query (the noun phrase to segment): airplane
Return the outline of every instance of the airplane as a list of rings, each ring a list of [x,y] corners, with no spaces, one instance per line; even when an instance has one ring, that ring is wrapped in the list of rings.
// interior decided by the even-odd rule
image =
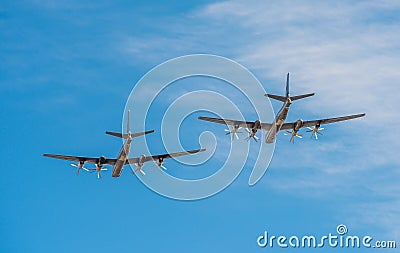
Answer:
[[[136,158],[128,158],[130,150],[130,146],[133,138],[154,132],[154,130],[136,133],[131,133],[130,130],[129,125],[130,117],[129,119],[130,111],[128,111],[127,132],[126,134],[118,133],[114,132],[106,131],[106,134],[126,139],[121,149],[117,158],[106,158],[105,156],[95,157],[70,156],[66,155],[50,154],[44,154],[44,156],[59,159],[73,161],[78,162],[77,164],[73,163],[70,165],[78,168],[76,173],[78,176],[81,169],[86,171],[91,172],[97,171],[97,175],[100,180],[102,171],[108,170],[102,166],[105,165],[113,165],[112,177],[119,177],[122,172],[123,166],[129,164],[136,164],[136,169],[131,168],[132,173],[139,171],[144,177],[145,173],[142,169],[145,162],[152,161],[157,161],[156,163],[158,167],[167,170],[164,164],[164,159],[169,158],[192,154],[205,151],[205,149],[201,149],[186,151],[172,153],[152,156],[148,156],[142,155]],[[97,168],[84,168],[85,163],[95,164]]]
[[[115,166],[119,160],[118,158],[106,158],[105,156],[95,157],[69,156],[67,155],[48,154],[44,154],[44,156],[59,159],[73,161],[78,162],[78,164],[70,164],[73,166],[78,168],[77,175],[80,169],[84,169],[85,171],[92,172],[96,171],[99,179],[101,178],[101,171],[108,170],[102,166],[105,165],[111,165]],[[138,171],[144,176],[147,174],[142,169],[145,162],[152,161],[156,161],[157,166],[165,170],[167,169],[163,166],[164,162],[165,164],[164,159],[169,158],[192,154],[205,151],[205,149],[199,149],[195,150],[185,151],[179,152],[159,155],[149,156],[142,155],[136,158],[129,158],[124,161],[122,166],[129,164],[134,164],[136,167],[136,169],[131,168],[133,174]],[[84,165],[86,163],[95,164],[97,168],[85,168]],[[120,174],[113,174],[113,177],[119,177]]]
[[[321,125],[363,117],[367,114],[363,113],[339,117],[305,121],[300,119],[295,122],[285,123],[289,109],[293,101],[313,96],[316,94],[312,93],[294,96],[291,96],[289,92],[289,73],[287,73],[286,84],[286,96],[282,96],[270,94],[265,94],[266,97],[284,102],[284,104],[276,116],[273,123],[262,123],[258,120],[253,122],[216,118],[204,117],[200,116],[198,119],[232,126],[232,129],[225,130],[228,134],[232,134],[232,141],[234,136],[239,139],[237,134],[242,127],[250,134],[245,140],[250,140],[252,137],[256,142],[260,139],[256,136],[257,130],[263,130],[268,131],[266,138],[266,143],[273,143],[275,140],[277,135],[280,130],[285,130],[287,134],[291,134],[290,142],[294,143],[294,137],[302,138],[302,135],[297,132],[304,127],[308,128],[307,132],[311,132],[311,138],[314,136],[317,140],[319,135],[323,135],[320,131],[324,129]]]

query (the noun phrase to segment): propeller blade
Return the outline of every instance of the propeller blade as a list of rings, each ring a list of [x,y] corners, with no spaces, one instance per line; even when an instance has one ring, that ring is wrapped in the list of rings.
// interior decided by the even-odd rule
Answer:
[[[135,173],[134,167],[133,169],[131,166],[129,166],[132,172],[132,174],[136,174]]]
[[[79,175],[80,169],[78,165],[73,163],[71,163],[71,166],[78,168],[76,172],[76,175]]]
[[[77,168],[76,175],[79,175],[80,171],[80,169],[81,169],[88,170],[82,166],[81,168],[79,164],[70,163],[72,164],[70,165]]]
[[[316,129],[315,128],[311,131],[307,130],[307,132],[312,132],[312,133],[310,137],[311,138],[314,136],[317,141],[318,139],[318,135],[322,135],[320,136],[324,135],[319,131],[324,130],[324,128],[320,128]]]

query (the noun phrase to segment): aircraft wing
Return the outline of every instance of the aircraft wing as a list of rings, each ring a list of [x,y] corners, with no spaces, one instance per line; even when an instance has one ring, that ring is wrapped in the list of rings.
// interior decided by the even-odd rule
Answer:
[[[201,117],[201,116],[197,118],[201,120],[202,120],[216,123],[229,125],[234,126],[244,127],[249,128],[253,128],[255,124],[255,122],[243,121],[237,120],[223,119],[219,118]],[[271,128],[272,124],[268,123],[261,123],[261,129],[269,131],[268,130]]]
[[[71,156],[64,155],[50,154],[44,154],[44,156],[59,159],[72,161],[81,162],[86,162],[94,164],[96,164],[98,163],[100,159],[99,157],[95,158],[91,157]],[[113,159],[105,158],[105,159],[104,163],[102,160],[102,164],[114,165],[116,163],[117,159]]]
[[[365,116],[365,113],[361,113],[363,114],[358,114],[345,116],[339,117],[322,119],[318,120],[304,121],[302,127],[311,127],[317,125],[328,124],[336,122],[344,121],[348,120]],[[290,123],[284,123],[281,128],[281,130],[285,130],[292,129],[296,123],[297,122],[294,122]]]
[[[196,149],[198,150],[194,150],[179,152],[167,154],[158,155],[150,156],[145,156],[143,162],[154,161],[160,159],[176,157],[185,155],[192,154],[205,151],[205,149]],[[139,158],[131,158],[127,159],[127,164],[133,164],[138,163]]]

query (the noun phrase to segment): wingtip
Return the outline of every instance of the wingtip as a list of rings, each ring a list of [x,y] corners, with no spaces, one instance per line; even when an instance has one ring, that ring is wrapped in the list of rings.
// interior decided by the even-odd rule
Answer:
[[[200,149],[185,151],[185,152],[193,154],[205,151],[207,149],[203,148],[205,149]]]
[[[46,153],[42,155],[46,157],[52,157],[57,156],[59,155]]]

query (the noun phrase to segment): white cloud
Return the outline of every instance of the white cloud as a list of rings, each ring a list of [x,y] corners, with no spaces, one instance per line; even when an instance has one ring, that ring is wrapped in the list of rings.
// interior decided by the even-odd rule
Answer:
[[[400,47],[400,24],[399,19],[400,3],[396,1],[323,1],[226,1],[208,5],[176,20],[160,27],[161,35],[151,34],[142,38],[134,38],[133,48],[141,48],[140,52],[135,51],[134,56],[145,60],[147,55],[159,54],[164,58],[173,57],[183,54],[202,52],[224,55],[233,58],[253,71],[269,91],[278,92],[282,91],[286,71],[291,71],[291,86],[293,94],[316,91],[316,96],[310,99],[296,102],[289,118],[298,110],[304,118],[337,116],[354,113],[367,112],[365,118],[338,124],[334,127],[328,126],[325,134],[337,136],[338,140],[330,139],[328,144],[321,143],[302,145],[300,153],[279,143],[272,165],[283,164],[282,168],[290,170],[298,165],[298,158],[302,161],[301,167],[309,168],[318,167],[313,181],[302,176],[301,171],[291,171],[298,176],[297,182],[292,176],[286,183],[273,186],[275,189],[300,193],[319,192],[322,196],[324,189],[333,190],[344,195],[350,188],[361,187],[365,184],[376,184],[374,199],[367,203],[354,203],[353,206],[363,206],[369,209],[368,214],[372,217],[378,217],[384,207],[388,207],[387,215],[393,218],[398,217],[398,212],[389,206],[398,206],[399,187],[386,190],[385,185],[398,184],[400,163],[398,157],[400,133],[397,129],[400,124],[398,113],[398,86],[400,82]],[[382,226],[394,231],[395,223],[382,220]],[[390,196],[395,200],[378,202]],[[127,42],[128,52],[134,52]],[[348,184],[343,188],[343,176]],[[376,174],[383,180],[376,182]],[[354,180],[364,184],[353,184]],[[378,205],[382,208],[369,208]],[[133,40],[130,36],[126,41]],[[151,54],[146,50],[153,50]]]

